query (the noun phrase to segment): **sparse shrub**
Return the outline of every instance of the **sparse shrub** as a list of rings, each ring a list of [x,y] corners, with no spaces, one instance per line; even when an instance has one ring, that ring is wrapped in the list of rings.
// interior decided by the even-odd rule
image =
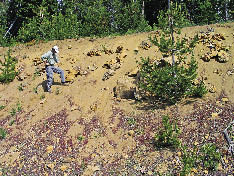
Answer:
[[[129,125],[129,126],[133,126],[137,123],[136,122],[135,118],[129,117],[128,116],[127,121]]]
[[[56,88],[55,94],[58,95],[60,94],[60,89],[58,88]]]
[[[15,116],[17,112],[23,111],[22,110],[22,106],[20,102],[17,102],[16,107],[12,108],[10,112],[11,116]]]
[[[6,130],[2,128],[0,128],[0,139],[5,139],[7,134]]]
[[[79,136],[78,135],[77,140],[81,142],[83,139],[84,141],[84,136]]]
[[[12,108],[10,112],[11,116],[15,116],[17,111],[16,110],[15,108]]]
[[[0,105],[0,110],[2,110],[6,107],[4,105]]]
[[[40,76],[40,71],[36,68],[33,75],[32,79],[34,80],[38,77]]]
[[[196,71],[197,69],[197,64],[193,58],[187,68],[177,63],[173,66],[167,63],[163,66],[155,62],[151,63],[149,58],[146,59],[142,58],[142,62],[140,64],[141,68],[140,69],[140,80],[137,85],[145,92],[145,95],[149,95],[150,99],[154,102],[158,103],[173,104],[185,97],[192,96],[198,96],[196,95],[202,96],[207,92],[203,84],[199,86],[194,85],[193,82],[197,75]]]
[[[40,96],[40,100],[46,99],[45,98],[45,94],[43,94]]]
[[[11,56],[11,50],[9,49],[7,53],[7,56],[4,56],[4,61],[0,60],[0,82],[3,83],[8,83],[13,81],[17,75],[18,74],[16,70],[15,71],[15,66],[17,62],[17,59],[16,58]]]
[[[38,90],[36,86],[34,89],[33,87],[33,92],[37,94],[38,92]]]
[[[15,122],[14,118],[13,120],[10,121],[9,126],[12,126]]]
[[[221,155],[220,152],[217,151],[217,148],[215,144],[209,143],[208,144],[204,144],[201,149],[201,152],[200,159],[202,163],[203,167],[211,171],[214,170],[216,170],[219,163],[221,159]]]
[[[157,148],[166,147],[178,148],[180,146],[180,142],[178,136],[180,132],[180,130],[177,125],[177,123],[170,121],[168,116],[163,116],[162,118],[162,122],[163,126],[155,136],[155,145]]]
[[[23,84],[21,83],[18,87],[19,92],[20,91],[23,91]]]
[[[167,105],[174,104],[182,99],[186,97],[193,96],[197,96],[201,97],[207,92],[205,88],[204,83],[198,85],[194,85],[194,81],[197,76],[197,70],[198,66],[193,55],[193,50],[198,40],[198,36],[197,35],[191,39],[186,37],[180,37],[180,28],[188,24],[188,20],[186,20],[185,15],[181,10],[181,6],[174,4],[172,9],[167,11],[165,15],[161,14],[158,18],[159,18],[159,26],[162,30],[161,36],[159,40],[157,37],[150,37],[151,42],[158,47],[164,57],[172,58],[172,63],[167,62],[162,58],[160,62],[152,61],[148,58],[142,58],[140,65],[140,79],[138,82],[138,86],[143,92],[145,97],[149,97],[151,101],[156,104],[160,104]],[[186,58],[191,54],[191,58],[189,61],[185,62],[189,58]],[[175,41],[174,32],[178,34]],[[167,20],[169,15],[171,20]],[[175,56],[177,57],[177,61],[175,61]],[[181,16],[177,15],[181,13]]]
[[[18,102],[16,106],[17,110],[17,112],[20,112],[22,110],[22,106],[20,102]]]
[[[181,172],[180,173],[181,176],[185,176],[189,175],[189,174],[191,171],[191,169],[197,166],[197,161],[198,155],[197,153],[198,149],[196,148],[189,150],[186,146],[182,146],[182,160],[181,160],[183,164],[183,167]]]

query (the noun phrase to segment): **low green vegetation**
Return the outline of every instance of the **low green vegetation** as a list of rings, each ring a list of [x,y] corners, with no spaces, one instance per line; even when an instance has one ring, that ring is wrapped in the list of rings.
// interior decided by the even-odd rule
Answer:
[[[180,130],[177,125],[177,123],[171,120],[170,120],[168,116],[163,116],[162,121],[162,125],[163,125],[159,132],[155,134],[154,142],[155,146],[157,149],[161,149],[166,148],[175,149],[181,153],[180,159],[182,164],[182,168],[180,172],[180,176],[186,176],[190,174],[192,170],[193,169],[202,168],[211,172],[217,170],[218,164],[220,163],[221,159],[221,154],[218,150],[215,144],[211,143],[207,143],[203,144],[204,145],[200,147],[196,146],[190,147],[190,148],[185,145],[182,145],[182,143],[179,138]]]
[[[43,94],[40,96],[40,100],[46,99],[45,98],[45,94]]]
[[[22,106],[20,102],[17,102],[16,107],[13,107],[10,112],[10,114],[12,117],[16,115],[16,113],[23,111],[22,110]]]
[[[196,61],[193,55],[193,50],[198,40],[198,36],[197,35],[192,38],[188,38],[184,36],[181,36],[180,29],[189,22],[186,20],[185,15],[181,10],[181,6],[176,4],[172,4],[172,10],[168,10],[165,15],[161,14],[158,18],[159,22],[159,26],[162,31],[159,36],[150,37],[151,42],[158,47],[163,57],[162,59],[157,59],[153,60],[149,58],[142,58],[141,62],[139,63],[140,67],[140,79],[138,83],[138,87],[143,91],[143,96],[149,98],[152,103],[157,105],[160,104],[167,105],[174,104],[186,97],[196,96],[201,97],[207,93],[204,83],[200,80],[198,84],[194,84],[194,83],[198,76],[197,73],[198,66]],[[170,15],[170,21],[168,21],[168,15]]]
[[[219,163],[221,159],[221,155],[220,152],[217,151],[217,149],[216,145],[211,143],[207,143],[202,146],[201,151],[200,159],[203,167],[211,171],[216,170]]]
[[[0,110],[2,110],[6,107],[4,105],[0,105]]]
[[[0,82],[3,83],[8,83],[13,81],[17,75],[18,74],[16,70],[16,66],[17,60],[16,58],[11,56],[11,50],[9,49],[6,56],[4,54],[4,61],[0,60]]]
[[[7,134],[7,131],[5,129],[1,128],[0,129],[0,140],[3,139],[5,139]]]
[[[159,148],[169,147],[174,148],[178,148],[180,145],[180,141],[178,137],[180,133],[180,129],[179,129],[177,124],[176,122],[172,122],[169,118],[169,116],[163,116],[162,119],[162,124],[163,126],[155,136],[154,142],[156,147]]]

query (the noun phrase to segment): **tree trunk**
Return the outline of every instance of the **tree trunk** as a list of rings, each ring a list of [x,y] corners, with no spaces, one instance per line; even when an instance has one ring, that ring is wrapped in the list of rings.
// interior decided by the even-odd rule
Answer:
[[[143,0],[142,5],[142,16],[146,15],[145,14],[145,9],[144,11],[145,7],[145,3],[144,0]]]
[[[169,17],[169,27],[171,32],[172,46],[174,46],[174,37],[173,22],[173,18],[171,12],[171,2],[172,1],[168,0],[168,5],[169,15],[168,19]],[[172,51],[172,65],[174,66],[175,61],[174,56],[174,51],[175,51],[173,47],[171,53]]]

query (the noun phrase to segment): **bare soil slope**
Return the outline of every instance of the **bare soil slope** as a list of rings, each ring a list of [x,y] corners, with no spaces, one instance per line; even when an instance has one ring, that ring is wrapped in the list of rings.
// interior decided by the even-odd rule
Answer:
[[[168,150],[155,150],[152,144],[152,138],[161,126],[161,116],[167,114],[172,118],[177,118],[182,131],[181,140],[189,146],[201,145],[207,142],[214,142],[218,145],[224,159],[220,164],[217,173],[224,174],[232,174],[234,166],[233,160],[227,150],[227,144],[223,136],[222,132],[234,118],[233,112],[234,94],[234,57],[234,22],[224,25],[216,24],[211,26],[193,27],[183,29],[182,33],[193,37],[196,33],[207,32],[208,27],[212,27],[215,34],[222,34],[223,38],[218,41],[225,47],[229,48],[228,55],[230,61],[222,63],[214,59],[205,62],[201,58],[209,44],[200,42],[195,49],[195,57],[199,65],[198,74],[204,81],[209,89],[209,93],[202,99],[194,99],[163,109],[150,110],[142,104],[132,99],[122,99],[119,91],[115,97],[114,87],[124,82],[128,85],[133,85],[134,79],[130,73],[136,69],[138,65],[135,61],[140,61],[141,57],[159,58],[161,57],[156,46],[147,47],[144,43],[150,44],[147,36],[156,34],[155,32],[94,39],[90,38],[73,39],[36,44],[32,42],[25,45],[19,45],[12,48],[12,55],[18,58],[18,68],[20,72],[19,78],[8,84],[0,84],[0,105],[5,107],[0,112],[0,127],[7,131],[6,139],[0,139],[0,175],[111,175],[151,175],[159,173],[178,173],[181,168],[180,152]],[[65,70],[70,81],[69,86],[61,86],[59,75],[54,74],[54,83],[51,94],[45,91],[46,75],[42,72],[43,64],[37,60],[54,45],[58,45],[60,49],[60,62],[59,67]],[[203,169],[198,170],[193,174],[206,175],[208,171]],[[1,60],[9,48],[0,48]],[[106,68],[110,65],[114,67],[112,71]],[[125,88],[120,86],[121,90]]]

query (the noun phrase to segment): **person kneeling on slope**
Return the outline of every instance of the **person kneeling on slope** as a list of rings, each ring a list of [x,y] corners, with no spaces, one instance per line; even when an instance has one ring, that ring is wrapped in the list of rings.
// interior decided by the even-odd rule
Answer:
[[[41,56],[42,61],[45,63],[46,70],[47,82],[46,87],[47,85],[47,91],[50,92],[51,92],[51,87],[53,83],[53,73],[61,74],[60,75],[62,85],[66,85],[65,76],[64,77],[64,72],[61,68],[57,67],[55,67],[55,64],[59,62],[59,60],[58,56],[59,50],[58,46],[53,46],[52,49]]]

